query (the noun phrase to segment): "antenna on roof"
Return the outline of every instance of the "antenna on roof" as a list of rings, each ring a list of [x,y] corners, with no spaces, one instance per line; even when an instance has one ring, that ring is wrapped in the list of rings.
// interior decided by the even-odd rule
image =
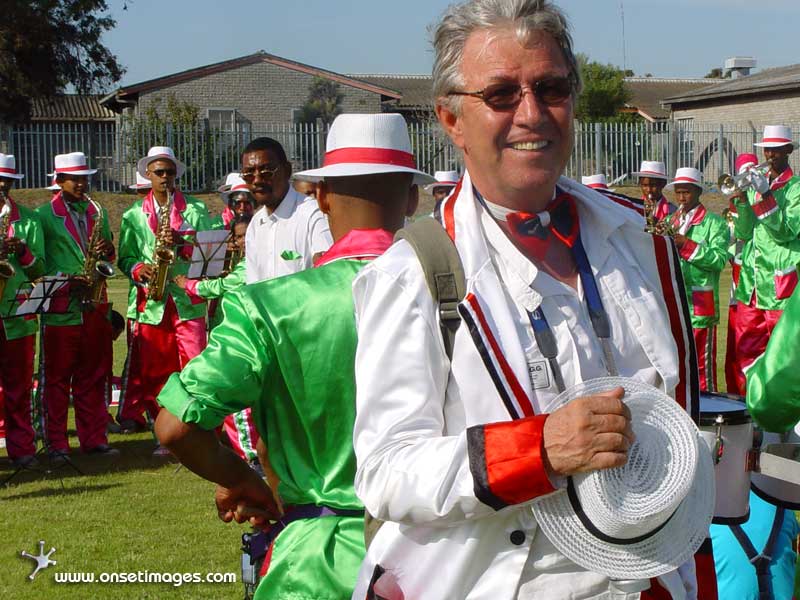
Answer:
[[[623,62],[623,72],[627,72],[626,55],[625,27],[624,11],[623,0],[620,0],[620,12],[622,27],[622,40]]]

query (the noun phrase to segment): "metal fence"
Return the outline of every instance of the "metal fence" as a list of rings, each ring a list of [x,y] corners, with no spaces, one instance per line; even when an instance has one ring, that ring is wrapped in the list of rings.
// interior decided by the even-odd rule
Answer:
[[[135,164],[151,145],[170,145],[188,168],[181,180],[182,189],[193,192],[214,190],[229,172],[239,169],[241,151],[252,138],[267,136],[279,140],[296,170],[316,167],[321,163],[328,129],[318,124],[275,125],[260,131],[229,131],[210,128],[207,120],[191,126],[165,125],[144,127],[141,123],[112,122],[55,124],[37,123],[20,128],[0,128],[0,151],[15,154],[19,171],[27,175],[20,183],[23,188],[42,188],[52,183],[46,174],[52,171],[53,155],[73,151],[83,151],[98,173],[93,178],[93,189],[100,191],[119,192],[135,181]],[[660,160],[666,163],[669,173],[682,166],[694,166],[703,172],[705,181],[713,184],[721,173],[731,173],[736,154],[753,150],[753,144],[760,138],[763,127],[754,125],[724,125],[667,122],[655,124],[575,123],[574,149],[564,174],[578,180],[582,174],[605,173],[610,181],[627,182],[642,160]],[[409,124],[409,135],[419,168],[426,171],[462,169],[462,157],[435,121]],[[793,169],[800,173],[800,152],[791,156]],[[800,124],[793,124],[795,131],[800,131]]]

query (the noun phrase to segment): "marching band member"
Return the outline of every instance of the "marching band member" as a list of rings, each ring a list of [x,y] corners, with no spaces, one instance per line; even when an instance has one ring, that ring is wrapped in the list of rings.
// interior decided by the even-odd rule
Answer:
[[[319,182],[319,207],[328,214],[335,244],[321,256],[315,267],[293,275],[246,286],[222,299],[225,320],[212,332],[209,347],[182,372],[172,376],[159,397],[164,409],[155,426],[160,439],[194,472],[219,484],[216,499],[220,518],[242,522],[252,516],[246,507],[258,507],[257,515],[281,520],[269,529],[263,575],[255,598],[350,598],[355,576],[364,554],[364,513],[353,486],[356,467],[352,444],[355,395],[353,368],[356,340],[351,282],[361,268],[391,245],[394,233],[417,206],[416,182],[430,182],[430,177],[415,168],[405,121],[399,114],[347,114],[337,117],[330,130],[323,167],[299,174]],[[228,450],[220,446],[213,432],[225,415],[251,405],[280,483],[278,488],[287,512],[281,516],[266,484]]]
[[[206,304],[203,300],[192,301],[172,280],[176,275],[187,274],[193,247],[192,238],[196,232],[210,229],[209,215],[203,202],[176,189],[175,180],[183,174],[185,167],[169,147],[155,146],[137,164],[138,173],[151,181],[152,189],[143,199],[136,202],[124,213],[120,228],[119,267],[131,280],[136,288],[136,327],[134,343],[140,367],[142,392],[140,397],[127,399],[119,420],[133,419],[141,424],[144,409],[154,418],[158,410],[156,396],[171,373],[179,370],[201,351],[206,342]],[[154,297],[159,270],[166,270],[161,298]],[[157,247],[172,250],[172,261],[157,259],[155,252]]]
[[[35,318],[16,317],[16,311],[31,285],[25,283],[45,274],[44,242],[41,224],[34,212],[17,204],[11,196],[12,187],[25,176],[17,172],[14,155],[0,154],[0,396],[4,404],[7,454],[15,468],[33,466],[35,462],[35,438],[31,410],[31,400],[37,322]]]
[[[789,165],[789,157],[794,149],[790,128],[783,126],[766,126],[761,142],[754,144],[763,149],[765,159],[771,163],[766,177],[756,173],[753,178],[755,188],[747,191],[747,199],[736,199],[735,236],[746,241],[742,251],[742,264],[736,293],[737,305],[737,354],[741,365],[745,368],[764,352],[772,331],[797,284],[798,278],[796,267],[800,260],[800,177],[795,176]]]
[[[673,188],[679,210],[669,217],[673,228],[676,232],[673,237],[681,258],[681,269],[688,301],[691,308],[691,317],[696,349],[697,349],[701,391],[717,392],[716,362],[717,350],[717,325],[719,321],[719,277],[728,259],[728,246],[729,234],[727,224],[720,216],[708,211],[701,201],[701,196],[704,191],[701,171],[690,167],[678,169],[674,179],[666,188]]]
[[[433,302],[423,269],[412,247],[402,239],[359,273],[353,285],[359,343],[355,360],[357,411],[353,438],[357,462],[356,491],[370,514],[385,521],[371,542],[352,598],[362,600],[391,587],[391,598],[601,598],[608,593],[609,579],[570,562],[541,531],[531,511],[531,500],[565,486],[571,474],[625,464],[632,433],[620,390],[573,401],[548,415],[541,409],[567,386],[616,373],[649,383],[672,395],[691,414],[697,415],[697,375],[678,273],[678,258],[667,239],[642,232],[640,217],[561,175],[572,152],[575,99],[581,86],[565,18],[552,3],[541,0],[471,0],[450,7],[434,32],[433,84],[437,115],[445,132],[463,153],[466,168],[460,184],[436,212],[460,255],[468,294],[457,306],[461,322],[448,353],[440,319],[445,307]],[[694,562],[670,576],[684,592],[695,586]]]
[[[221,199],[223,200],[225,207],[220,215],[212,221],[212,229],[229,229],[231,223],[236,216],[241,215],[253,216],[255,202],[252,196],[249,192],[249,187],[241,178],[239,173],[231,173],[227,176],[225,184],[219,189]]]
[[[425,191],[431,193],[436,204],[448,196],[458,183],[460,177],[457,171],[435,171],[434,176],[436,181],[424,187]]]
[[[247,184],[258,208],[247,231],[247,284],[297,272],[312,266],[314,255],[324,251],[331,245],[331,237],[326,218],[314,200],[304,197],[289,185],[292,168],[280,143],[273,139],[264,137],[253,140],[245,148],[242,155],[241,177]]]
[[[63,462],[69,452],[67,433],[67,416],[70,396],[74,402],[76,427],[81,449],[88,453],[115,455],[118,451],[108,446],[106,434],[107,412],[107,357],[111,352],[110,308],[103,289],[100,303],[87,302],[88,283],[74,276],[93,276],[85,269],[95,261],[114,260],[115,252],[106,212],[86,195],[89,185],[89,177],[97,171],[88,167],[86,156],[81,151],[55,156],[55,180],[61,189],[51,201],[36,210],[43,228],[47,275],[71,275],[69,282],[58,291],[51,304],[51,312],[44,315],[44,373],[41,396],[45,415],[45,434],[51,461]]]
[[[638,177],[638,181],[642,194],[642,201],[646,207],[653,207],[653,216],[656,222],[661,221],[676,211],[676,207],[663,195],[663,190],[667,183],[668,179],[666,172],[666,167],[664,163],[659,161],[641,161],[640,171],[631,174]]]

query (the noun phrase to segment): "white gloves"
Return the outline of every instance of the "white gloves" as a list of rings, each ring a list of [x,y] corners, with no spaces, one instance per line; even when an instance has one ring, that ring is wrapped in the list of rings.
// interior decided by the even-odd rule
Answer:
[[[760,195],[764,195],[770,188],[769,181],[765,175],[754,169],[750,171],[748,178],[754,190],[760,194]]]

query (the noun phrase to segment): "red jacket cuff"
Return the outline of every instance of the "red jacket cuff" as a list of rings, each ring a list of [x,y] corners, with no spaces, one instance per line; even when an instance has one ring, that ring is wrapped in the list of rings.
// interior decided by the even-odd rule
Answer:
[[[694,241],[687,238],[685,242],[680,246],[679,253],[682,258],[687,261],[691,260],[697,249],[699,245]]]
[[[778,206],[773,194],[769,194],[761,198],[762,200],[752,205],[752,208],[756,216],[760,220],[766,218],[778,210]]]
[[[467,439],[470,468],[473,477],[476,496],[484,503],[498,510],[510,505],[522,503],[555,491],[547,473],[544,462],[543,428],[548,415],[539,415],[518,420],[475,426],[467,429]]]
[[[188,279],[185,287],[185,291],[190,298],[195,299],[202,299],[202,297],[197,294],[196,287],[197,289],[198,280],[192,279]]]
[[[142,283],[139,276],[140,272],[143,267],[145,263],[140,262],[133,267],[131,271],[131,276],[134,281],[138,283]]]
[[[178,254],[182,259],[186,260],[190,260],[192,256],[193,252],[193,245],[188,243],[180,245],[178,250]]]
[[[23,254],[17,258],[20,264],[24,269],[32,265],[36,258],[30,250],[30,248],[25,244]]]

